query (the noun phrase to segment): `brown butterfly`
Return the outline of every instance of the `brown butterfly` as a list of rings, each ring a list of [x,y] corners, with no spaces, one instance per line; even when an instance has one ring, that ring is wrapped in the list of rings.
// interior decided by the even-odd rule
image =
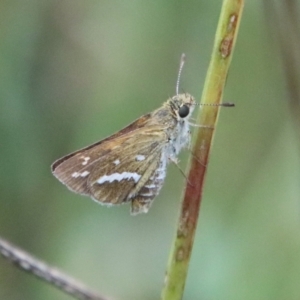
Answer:
[[[112,205],[131,201],[131,211],[133,215],[143,212],[147,212],[153,200],[158,194],[163,184],[166,174],[166,169],[168,161],[175,161],[178,154],[183,147],[189,144],[190,136],[189,125],[187,121],[194,107],[195,102],[193,97],[188,94],[180,94],[171,98],[160,108],[151,113],[144,115],[128,126],[111,136],[99,142],[68,155],[54,162],[52,166],[52,173],[71,190],[82,195],[87,195],[103,204]]]
[[[178,88],[180,75],[184,62],[184,58],[182,56],[176,88],[177,94],[168,100],[158,109],[141,117],[123,129],[101,141],[70,154],[54,162],[52,166],[52,171],[55,176],[72,191],[80,194],[89,196],[100,204],[113,205],[131,202],[131,215],[146,213],[162,187],[166,174],[167,164],[171,161],[176,163],[178,155],[181,149],[188,146],[190,141],[190,132],[188,120],[196,104],[194,98],[189,94],[178,94]]]

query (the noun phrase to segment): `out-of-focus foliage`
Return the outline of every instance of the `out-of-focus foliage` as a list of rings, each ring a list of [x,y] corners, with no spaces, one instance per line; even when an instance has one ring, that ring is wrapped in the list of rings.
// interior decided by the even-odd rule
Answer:
[[[0,142],[0,235],[48,262],[61,268],[99,291],[116,299],[158,299],[163,282],[169,248],[175,228],[184,179],[174,166],[170,166],[166,183],[160,195],[147,215],[130,217],[128,205],[109,209],[70,192],[51,175],[50,164],[61,156],[105,137],[120,129],[139,116],[156,108],[174,93],[179,60],[182,51],[187,54],[187,62],[182,77],[181,88],[200,99],[222,1],[79,1],[11,0],[0,2],[0,40]],[[226,101],[235,102],[236,109],[222,109],[209,167],[199,224],[184,299],[231,299],[280,299],[298,300],[300,296],[299,276],[300,272],[300,240],[299,236],[300,182],[299,142],[287,103],[287,94],[282,65],[264,18],[261,1],[247,1],[225,93]],[[69,297],[12,267],[0,258],[0,299],[69,299]],[[181,159],[184,166],[186,154]]]

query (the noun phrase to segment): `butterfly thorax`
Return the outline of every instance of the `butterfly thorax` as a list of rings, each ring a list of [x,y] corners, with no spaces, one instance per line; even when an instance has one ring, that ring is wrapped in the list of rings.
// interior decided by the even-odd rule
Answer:
[[[194,110],[195,102],[194,98],[189,94],[179,94],[167,100],[161,108],[153,112],[153,120],[158,119],[163,123],[168,139],[168,144],[167,142],[166,149],[167,155],[169,155],[171,159],[175,159],[178,154],[183,147],[187,146],[190,140],[190,133],[189,124],[188,120]],[[182,110],[184,110],[184,108],[188,110],[182,114]]]

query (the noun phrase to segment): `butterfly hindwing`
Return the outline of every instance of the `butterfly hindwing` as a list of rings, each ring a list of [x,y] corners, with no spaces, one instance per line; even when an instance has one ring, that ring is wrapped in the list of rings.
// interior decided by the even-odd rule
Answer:
[[[118,204],[129,201],[136,196],[141,189],[153,174],[159,163],[162,152],[162,143],[156,140],[158,136],[149,135],[140,140],[134,148],[130,147],[124,147],[121,152],[117,151],[111,156],[111,160],[105,162],[105,165],[101,165],[101,161],[97,162],[91,175],[88,179],[88,183],[91,195],[94,199],[104,203],[114,204]],[[131,154],[124,155],[128,149]],[[164,136],[160,136],[161,139]]]

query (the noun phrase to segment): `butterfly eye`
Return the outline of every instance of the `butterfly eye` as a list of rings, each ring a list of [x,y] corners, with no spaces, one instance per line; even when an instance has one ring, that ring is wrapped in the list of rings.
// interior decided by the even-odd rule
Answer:
[[[186,105],[182,105],[179,109],[178,113],[181,118],[186,118],[184,117],[188,116],[190,110],[188,106]]]

